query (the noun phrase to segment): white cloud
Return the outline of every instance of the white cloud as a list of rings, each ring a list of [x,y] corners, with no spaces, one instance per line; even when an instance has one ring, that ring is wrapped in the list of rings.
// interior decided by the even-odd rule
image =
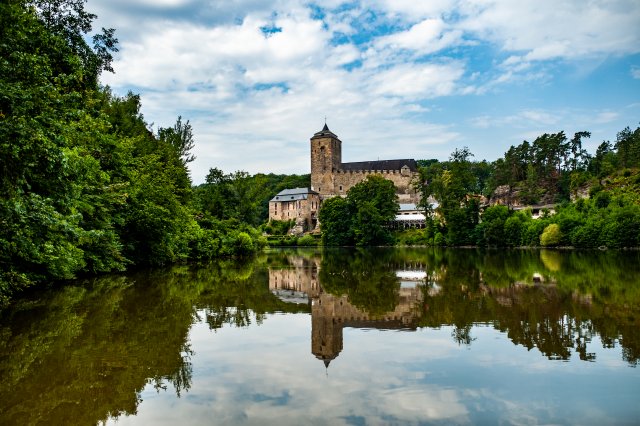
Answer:
[[[410,99],[444,96],[452,94],[456,86],[456,82],[462,75],[464,71],[462,65],[453,63],[448,65],[430,64],[404,64],[379,72],[372,77],[372,91],[377,94],[386,95],[401,96]]]
[[[438,51],[459,42],[461,35],[461,31],[452,31],[447,29],[447,25],[440,19],[433,19],[429,18],[422,21],[414,25],[407,30],[378,38],[375,43],[378,48],[403,49],[412,50],[421,55]]]
[[[161,7],[181,7],[192,3],[192,0],[135,0],[129,3],[137,4],[141,4],[146,6],[163,8]]]
[[[195,183],[202,181],[209,167],[219,167],[227,171],[238,170],[308,173],[308,138],[322,126],[324,115],[345,143],[343,149],[346,161],[399,157],[433,158],[438,149],[449,153],[467,130],[455,129],[456,111],[445,115],[425,105],[444,97],[448,99],[494,95],[503,87],[549,83],[552,73],[539,64],[558,58],[571,60],[594,55],[616,55],[640,50],[638,18],[639,5],[626,1],[578,3],[524,0],[520,2],[500,0],[443,0],[431,1],[383,0],[341,8],[345,1],[322,2],[324,19],[314,19],[311,9],[301,0],[209,2],[190,0],[166,0],[150,5],[150,0],[97,2],[99,26],[116,27],[121,49],[114,64],[117,75],[105,74],[103,81],[121,94],[129,90],[141,93],[145,118],[159,126],[171,125],[179,114],[192,122],[196,136],[196,161],[190,165]],[[538,109],[522,105],[502,117],[483,116],[472,121],[478,129],[493,125],[512,126],[520,131],[529,124],[540,128],[561,123]],[[466,54],[478,46],[488,50],[502,49],[484,68],[474,68],[473,58]],[[640,79],[638,67],[631,67],[632,76]],[[266,35],[263,27],[279,29]],[[616,119],[605,114],[599,120]]]
[[[605,123],[609,123],[615,120],[619,117],[619,113],[611,111],[604,111],[599,113],[598,113],[594,120],[594,122],[600,124]]]
[[[632,67],[631,70],[631,74],[634,79],[640,79],[640,67]]]
[[[381,9],[393,16],[398,16],[408,20],[421,19],[431,17],[436,17],[455,9],[457,1],[453,0],[434,0],[426,1],[404,0],[380,0],[375,3]]]
[[[475,33],[478,37],[493,41],[507,52],[526,52],[529,60],[541,60],[559,58],[575,58],[593,55],[624,54],[640,52],[640,3],[629,0],[583,2],[577,0],[558,2],[554,0],[524,0],[516,2],[508,0],[476,0],[460,3],[460,9],[465,17],[458,25],[461,29]]]

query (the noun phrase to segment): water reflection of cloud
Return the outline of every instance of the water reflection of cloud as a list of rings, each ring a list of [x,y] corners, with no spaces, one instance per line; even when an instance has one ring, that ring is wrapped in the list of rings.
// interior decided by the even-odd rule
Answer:
[[[191,391],[183,397],[179,404],[171,403],[172,395],[144,392],[142,398],[148,400],[140,406],[138,417],[120,419],[119,423],[138,422],[170,423],[172,419],[179,419],[190,424],[206,424],[215,419],[216,423],[273,424],[300,424],[301,419],[312,424],[348,424],[356,419],[363,419],[366,424],[377,424],[395,421],[412,424],[428,419],[435,420],[464,418],[466,408],[457,400],[456,391],[425,387],[423,383],[424,374],[414,374],[410,384],[406,384],[406,375],[412,376],[401,363],[394,363],[392,353],[397,347],[391,342],[379,346],[374,357],[368,362],[361,357],[372,355],[355,350],[355,346],[325,372],[324,366],[310,354],[310,344],[301,344],[301,335],[309,339],[309,316],[299,316],[307,322],[293,321],[291,317],[273,317],[267,324],[278,333],[268,332],[262,327],[244,329],[224,328],[213,334],[202,324],[195,325],[191,334],[191,342],[196,352],[194,359],[194,378]],[[443,341],[429,352],[420,344],[402,355],[403,359],[411,358],[422,360],[446,356],[446,346],[452,347],[450,342]],[[376,338],[377,332],[363,339],[355,338],[349,345],[366,344],[367,339]],[[261,348],[261,352],[249,351],[249,346]],[[394,332],[385,332],[390,337]]]
[[[191,390],[178,400],[169,392],[158,393],[149,386],[143,393],[138,416],[119,419],[120,424],[327,424],[467,424],[485,420],[510,424],[554,423],[566,421],[567,416],[562,403],[545,394],[551,376],[537,370],[539,362],[560,370],[567,363],[551,362],[509,342],[504,335],[489,327],[474,327],[474,334],[482,337],[469,348],[458,346],[451,338],[451,327],[406,332],[371,330],[367,332],[349,328],[344,329],[344,350],[327,368],[311,354],[311,321],[308,315],[272,315],[259,327],[240,328],[224,327],[213,334],[204,323],[194,325],[189,338],[196,354],[192,357],[194,373]],[[590,410],[593,419],[603,419],[603,413],[593,406]],[[581,413],[571,412],[576,422],[590,419]],[[576,401],[581,393],[574,389]],[[485,353],[493,353],[493,361]]]

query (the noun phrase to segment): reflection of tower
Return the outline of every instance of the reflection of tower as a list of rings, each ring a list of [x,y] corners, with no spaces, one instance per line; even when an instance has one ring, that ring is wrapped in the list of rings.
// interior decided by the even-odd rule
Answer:
[[[336,358],[343,348],[343,336],[342,334],[343,324],[337,321],[334,310],[335,304],[329,303],[324,293],[312,301],[312,354],[324,362],[326,368],[329,366],[330,361]],[[334,296],[328,295],[332,300]]]
[[[318,295],[312,298],[312,308],[311,312],[312,320],[312,354],[318,359],[322,360],[326,366],[339,355],[343,348],[343,327],[370,328],[396,330],[416,330],[417,308],[423,298],[420,288],[416,287],[399,289],[399,301],[394,310],[378,315],[372,316],[367,312],[351,304],[347,295],[339,296],[324,292],[321,288]]]
[[[423,295],[419,283],[423,283],[427,276],[422,265],[403,265],[403,269],[396,272],[397,282],[385,284],[397,286],[397,303],[393,309],[387,312],[371,314],[365,307],[352,305],[347,294],[335,295],[324,291],[319,280],[320,257],[309,258],[291,255],[287,259],[287,267],[269,268],[269,287],[272,293],[281,300],[287,303],[305,304],[311,302],[311,352],[317,359],[322,360],[326,367],[343,351],[343,327],[372,328],[383,330],[416,330]],[[334,283],[334,287],[347,289],[347,286]]]

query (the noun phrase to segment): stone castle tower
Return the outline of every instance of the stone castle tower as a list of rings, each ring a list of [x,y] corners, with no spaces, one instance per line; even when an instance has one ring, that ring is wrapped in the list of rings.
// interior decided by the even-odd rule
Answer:
[[[342,143],[334,133],[329,130],[326,122],[323,129],[313,135],[310,140],[311,147],[311,189],[319,193],[321,197],[330,196],[335,195],[334,190],[334,173],[340,168],[342,161]]]
[[[365,179],[370,175],[378,175],[390,180],[394,183],[400,203],[418,203],[419,195],[414,187],[414,183],[419,177],[417,162],[413,159],[382,160],[342,163],[342,141],[331,131],[325,122],[323,129],[313,135],[310,140],[311,176],[311,190],[317,192],[321,199],[337,196],[344,196],[351,187]]]

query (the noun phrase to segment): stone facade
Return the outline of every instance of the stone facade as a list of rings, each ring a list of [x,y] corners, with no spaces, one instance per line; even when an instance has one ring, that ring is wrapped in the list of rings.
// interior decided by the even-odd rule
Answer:
[[[269,201],[269,219],[282,221],[295,220],[297,226],[300,226],[306,230],[314,229],[317,222],[317,214],[320,204],[320,197],[318,193],[307,188],[295,188],[281,191]]]
[[[414,159],[371,161],[348,163],[342,163],[342,142],[325,124],[324,128],[318,132],[310,139],[311,160],[311,189],[318,192],[322,199],[334,196],[344,196],[351,187],[373,174],[381,176],[393,182],[396,187],[400,203],[417,203],[420,195],[413,189],[413,184],[418,177],[417,165]]]

